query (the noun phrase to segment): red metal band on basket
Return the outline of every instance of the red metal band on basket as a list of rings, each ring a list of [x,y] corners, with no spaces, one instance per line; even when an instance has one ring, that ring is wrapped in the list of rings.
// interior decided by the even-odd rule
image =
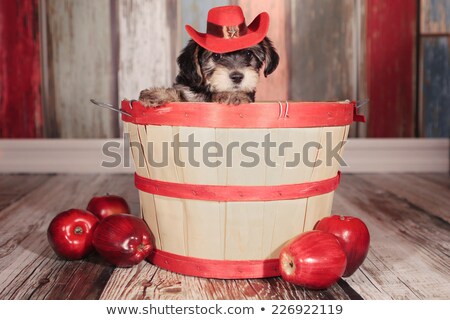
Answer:
[[[341,126],[348,125],[355,121],[363,121],[363,117],[357,115],[355,102],[344,103],[332,102],[308,102],[256,103],[234,106],[215,103],[170,103],[157,107],[145,107],[138,101],[122,100],[121,109],[132,116],[122,115],[122,120],[136,124],[196,127],[223,128],[299,128]]]
[[[274,277],[280,275],[279,266],[279,259],[255,260],[213,260],[182,256],[159,250],[155,250],[147,259],[151,263],[164,269],[181,274],[192,276],[223,279],[237,279],[260,278]]]
[[[135,186],[140,190],[149,193],[169,197],[198,200],[217,201],[268,201],[283,200],[305,198],[328,193],[334,191],[340,183],[340,171],[335,177],[319,181],[295,184],[268,186],[251,186],[233,185],[227,186],[211,185],[189,184],[176,183],[150,179],[140,176],[135,172]]]

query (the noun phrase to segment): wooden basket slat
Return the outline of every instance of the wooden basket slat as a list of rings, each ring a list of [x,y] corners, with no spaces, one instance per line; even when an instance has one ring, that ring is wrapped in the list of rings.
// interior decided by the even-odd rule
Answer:
[[[338,173],[339,167],[339,161],[335,158],[331,159],[331,163],[328,163],[327,154],[328,148],[333,149],[337,146],[342,147],[342,141],[345,135],[348,134],[348,126],[341,126],[339,127],[330,127],[322,128],[320,143],[322,148],[318,150],[316,161],[311,177],[311,181],[323,180],[334,176]],[[331,213],[332,203],[334,192],[330,192],[330,193],[308,198],[307,202],[304,225],[303,226],[303,231],[312,230],[317,221]],[[331,142],[327,138],[331,132]]]
[[[323,128],[321,135],[320,141],[320,145],[323,147],[318,150],[317,160],[316,158],[316,164],[313,169],[313,172],[311,177],[311,181],[316,181],[325,179],[330,178],[336,175],[339,169],[339,164],[336,158],[331,159],[331,165],[328,165],[327,160],[327,148],[334,149],[334,147],[341,144],[343,136],[346,130],[346,126],[341,126],[339,127],[331,127]],[[327,137],[330,132],[331,134],[331,141],[327,141]]]
[[[148,144],[146,128],[146,126],[139,125],[138,127],[137,125],[137,131],[142,150],[143,152],[142,159],[139,159],[139,161],[142,161],[146,169],[146,176],[151,179],[150,169],[151,167],[148,162],[148,154],[149,156]]]
[[[342,140],[342,146],[339,152],[340,155],[343,159],[344,150],[346,147],[346,143],[348,142],[348,138],[350,130],[350,125],[346,125],[345,128]]]
[[[189,255],[196,256],[202,256],[211,259],[224,259],[224,251],[223,240],[216,236],[224,233],[224,217],[220,207],[220,203],[211,201],[192,201],[184,199],[185,217],[185,236]],[[200,147],[194,149],[193,160],[199,163],[191,163],[188,158],[189,154],[187,148],[180,148],[180,160],[185,164],[184,168],[178,168],[178,170],[182,169],[183,174],[181,183],[204,184],[218,185],[218,169],[213,167],[208,166],[202,161],[203,157],[203,146],[210,141],[215,141],[216,132],[214,128],[176,127],[176,132],[179,136],[180,141],[188,141],[190,134],[194,137],[194,141],[200,144]]]
[[[220,250],[223,254],[222,259],[226,260],[226,236],[227,206],[227,202],[219,202],[219,232],[218,237],[220,242],[221,250]],[[219,143],[219,144],[223,146],[228,144],[228,139],[229,129],[215,128],[215,141]],[[219,166],[217,169],[217,179],[218,185],[226,185],[228,177],[227,178],[228,172],[226,166]]]
[[[215,141],[221,145],[224,146],[228,145],[229,137],[229,129],[215,128]],[[226,166],[222,165],[218,167],[217,168],[217,177],[218,185],[227,185],[228,177],[228,169]]]
[[[170,126],[158,126],[146,125],[147,141],[152,142],[152,155],[147,158],[152,159],[156,163],[163,163],[166,155],[168,165],[160,166],[161,165],[150,166],[150,173],[153,178],[159,180],[173,182],[180,182],[179,173],[174,163],[174,155],[170,152],[164,152],[164,147],[165,143],[169,149],[174,135],[178,132],[174,132],[174,128]]]
[[[262,245],[262,255],[265,259],[276,258],[276,256],[274,256],[275,248],[279,246],[280,238],[280,229],[284,229],[283,224],[277,221],[280,202],[283,207],[283,201],[266,201],[264,205]],[[271,155],[271,156],[276,165],[273,167],[270,166],[266,167],[266,177],[265,181],[267,185],[274,185],[281,184],[283,180],[283,172],[285,165],[286,156],[282,156],[278,151]],[[275,142],[277,146],[284,142],[289,141],[290,133],[290,129],[272,129],[268,132],[271,134],[271,140]],[[280,241],[284,242],[284,238]]]
[[[227,205],[226,224],[225,245],[225,259],[230,260],[257,260],[261,259],[262,245],[262,238],[264,227],[263,213],[264,206],[264,202],[229,202]]]
[[[317,141],[321,135],[322,128],[307,128],[303,129],[285,129],[277,130],[281,135],[283,141],[292,142],[293,147],[286,149],[285,157],[280,157],[278,160],[282,165],[281,171],[278,183],[281,184],[300,183],[309,181],[312,174],[313,168],[306,165],[302,160],[298,166],[291,166],[289,163],[295,160],[295,153],[301,152],[301,157],[303,152],[303,145],[310,141]],[[282,245],[289,239],[299,234],[303,228],[305,218],[307,199],[296,199],[298,200],[280,201],[274,201],[272,205],[276,207],[273,213],[275,217],[273,232],[269,254],[270,258],[277,258]]]
[[[137,126],[127,122],[127,129],[130,136],[130,142],[135,146],[134,149],[133,156],[135,164],[138,168],[137,172],[145,177],[151,178],[150,171],[150,167],[148,163],[148,148],[146,126],[141,125]],[[148,225],[154,237],[154,243],[156,247],[161,247],[161,240],[159,230],[159,225],[157,219],[157,211],[156,211],[154,195],[139,191],[139,195],[141,206],[142,216]]]
[[[220,204],[216,202],[193,200],[185,200],[186,220],[186,227],[189,255],[196,257],[202,257],[208,259],[224,259],[224,253],[223,238],[217,236],[224,233],[224,216],[221,211]]]
[[[182,255],[187,255],[187,245],[185,235],[185,225],[186,217],[185,208],[183,199],[171,198],[155,195],[154,197],[161,242],[161,250],[165,250]],[[153,141],[151,158],[157,163],[163,162],[163,158],[164,152],[163,147],[165,142],[169,144],[172,142],[174,133],[173,128],[169,126],[154,126],[146,125],[147,141]],[[165,152],[168,158],[168,166],[161,167],[155,166],[150,166],[149,171],[152,178],[159,180],[175,182],[180,182],[179,174],[174,163],[173,154]],[[150,162],[150,158],[147,160]]]
[[[306,210],[307,199],[294,199],[296,200],[274,201],[278,209],[273,213],[274,219],[273,229],[274,229],[271,241],[271,247],[267,258],[278,258],[282,246],[289,240],[298,235],[302,232]]]
[[[292,142],[294,147],[290,148],[286,151],[285,164],[282,175],[281,184],[301,183],[315,180],[311,178],[314,167],[308,165],[301,159],[300,164],[293,166],[286,164],[294,160],[294,153],[301,152],[301,157],[303,157],[303,146],[312,141],[320,141],[323,132],[323,128],[303,128],[301,129],[295,128],[289,130],[289,137],[287,141]],[[314,162],[317,156],[317,148],[308,148],[308,159],[312,162]]]
[[[136,172],[141,176],[148,177],[148,173],[145,162],[140,161],[144,153],[141,142],[138,132],[138,125],[131,123],[127,123],[125,127],[126,132],[129,134],[130,143],[131,149],[131,153],[134,161],[135,167]]]
[[[144,219],[149,227],[152,234],[154,238],[154,244],[156,248],[161,248],[162,246],[160,232],[160,228],[158,220],[157,211],[156,209],[154,195],[145,192],[139,191],[139,196],[141,207],[141,214]]]
[[[258,201],[256,202],[228,202],[227,207],[225,259],[236,260],[246,260],[259,259],[262,255],[262,250],[264,223],[264,202]],[[227,168],[227,185],[266,185],[266,166],[261,164],[248,168],[241,165],[241,162],[247,162],[252,160],[239,151],[235,150],[231,154],[232,166]],[[239,146],[244,146],[245,142],[261,142],[269,130],[241,129],[236,130],[229,130],[228,137],[228,146],[232,143],[239,143]],[[263,159],[263,154],[261,148],[256,149],[250,148],[248,149],[258,154],[259,159]]]
[[[302,232],[308,231],[313,229],[317,221],[318,221],[324,217],[330,215],[332,207],[334,191],[329,193],[320,195],[308,198],[306,208],[305,219]]]
[[[172,252],[181,255],[187,255],[187,250],[185,242],[185,236],[184,232],[185,228],[185,219],[184,200],[154,195],[155,204],[159,226],[159,230],[161,242],[161,250]]]

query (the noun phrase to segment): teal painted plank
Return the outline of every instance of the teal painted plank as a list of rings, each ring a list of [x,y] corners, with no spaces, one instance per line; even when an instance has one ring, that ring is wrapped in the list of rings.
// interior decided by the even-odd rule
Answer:
[[[194,27],[197,31],[202,32],[206,32],[206,24],[208,11],[213,7],[229,5],[231,0],[215,0],[211,1],[189,0],[183,0],[179,2],[181,2],[182,28],[182,45],[183,47],[190,38],[188,34],[184,30],[184,26],[188,24]]]
[[[448,37],[426,38],[422,39],[423,43],[422,53],[423,59],[423,75],[422,86],[423,93],[422,106],[424,114],[425,137],[450,137],[450,50],[450,36]]]

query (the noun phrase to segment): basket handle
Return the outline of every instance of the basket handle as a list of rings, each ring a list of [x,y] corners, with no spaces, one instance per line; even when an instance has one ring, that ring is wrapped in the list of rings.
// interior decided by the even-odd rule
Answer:
[[[366,99],[362,100],[356,101],[356,108],[359,109],[364,106],[370,102],[370,99]]]
[[[358,114],[358,110],[365,105],[369,103],[369,99],[364,99],[366,100],[355,101],[354,104],[354,108],[353,121],[356,122],[361,122],[365,123],[366,121],[366,119],[364,115]]]
[[[131,114],[122,110],[115,106],[106,103],[100,102],[94,99],[90,99],[90,102],[97,106],[114,111],[131,117]],[[132,104],[133,100],[131,100],[130,103],[130,107],[132,110]]]

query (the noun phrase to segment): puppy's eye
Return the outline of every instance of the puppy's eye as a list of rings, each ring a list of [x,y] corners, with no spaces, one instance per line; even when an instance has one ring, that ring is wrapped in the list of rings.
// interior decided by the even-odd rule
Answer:
[[[251,58],[253,56],[253,52],[250,50],[245,50],[244,53],[246,56],[246,57]]]
[[[220,60],[222,56],[220,55],[222,54],[214,53],[212,56],[213,60],[216,61]]]

